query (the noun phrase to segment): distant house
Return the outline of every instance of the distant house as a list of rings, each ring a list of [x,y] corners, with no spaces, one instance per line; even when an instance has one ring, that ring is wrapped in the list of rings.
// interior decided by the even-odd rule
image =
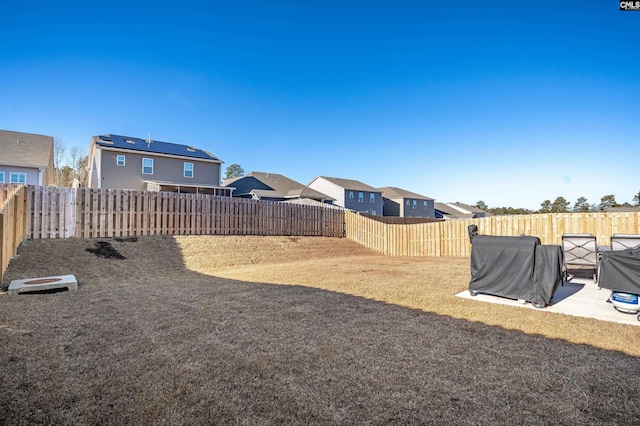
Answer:
[[[89,158],[89,188],[145,190],[187,193],[197,193],[230,196],[232,190],[220,186],[220,172],[223,161],[210,153],[192,146],[110,134],[92,137]]]
[[[53,137],[42,135],[4,130],[0,130],[0,183],[26,184],[40,186],[55,185],[54,154],[54,144]]]
[[[617,207],[611,207],[606,210],[608,212],[619,212],[617,213],[626,212],[640,212],[640,206],[619,206]]]
[[[382,216],[383,210],[382,193],[380,190],[356,180],[344,179],[339,178],[318,176],[310,182],[308,186],[335,199],[335,204],[348,209],[374,215]]]
[[[383,188],[377,188],[382,191],[383,201],[383,216],[403,217],[435,218],[434,199],[424,196],[402,189],[395,187],[385,187]]]
[[[280,174],[260,172],[253,171],[243,176],[225,180],[221,185],[225,187],[233,187],[233,197],[249,198],[276,201],[281,201],[297,199],[309,199],[324,203],[336,201],[331,197],[315,190]]]
[[[487,216],[488,213],[478,208],[460,203],[443,203],[435,202],[435,214],[436,218],[451,219],[458,219],[481,218]]]

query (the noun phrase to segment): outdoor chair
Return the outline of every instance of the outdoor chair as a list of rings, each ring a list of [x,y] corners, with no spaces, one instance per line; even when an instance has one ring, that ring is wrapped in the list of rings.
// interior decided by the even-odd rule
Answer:
[[[568,281],[568,270],[570,266],[576,269],[593,269],[593,280],[597,285],[598,279],[599,257],[596,237],[590,234],[562,234],[563,268],[564,281]]]
[[[616,251],[630,249],[636,249],[640,248],[640,235],[634,234],[614,234],[611,238],[611,251]]]

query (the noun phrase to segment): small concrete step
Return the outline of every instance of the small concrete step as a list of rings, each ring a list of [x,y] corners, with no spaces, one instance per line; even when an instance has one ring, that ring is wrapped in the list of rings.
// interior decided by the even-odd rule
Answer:
[[[8,290],[8,296],[17,295],[21,293],[31,292],[62,288],[66,288],[70,291],[74,291],[78,289],[77,281],[74,275],[62,275],[60,276],[54,276],[38,278],[31,278],[11,281]]]

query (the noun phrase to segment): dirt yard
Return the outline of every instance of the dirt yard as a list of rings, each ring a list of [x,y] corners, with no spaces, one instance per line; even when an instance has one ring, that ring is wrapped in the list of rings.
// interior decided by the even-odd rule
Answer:
[[[283,237],[174,237],[160,236],[135,239],[103,239],[37,240],[24,243],[7,271],[4,286],[14,279],[73,273],[78,279],[79,291],[0,297],[0,424],[301,424],[506,424],[638,424],[640,420],[640,328],[456,298],[455,294],[468,287],[469,259],[383,257],[344,239]]]

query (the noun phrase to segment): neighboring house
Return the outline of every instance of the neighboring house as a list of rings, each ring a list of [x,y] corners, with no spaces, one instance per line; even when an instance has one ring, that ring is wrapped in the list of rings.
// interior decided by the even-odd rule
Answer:
[[[395,187],[385,187],[383,188],[377,188],[382,191],[383,201],[383,216],[406,217],[435,218],[434,199]]]
[[[453,219],[458,219],[481,218],[487,216],[488,213],[478,208],[460,203],[443,203],[435,202],[435,214],[436,218]]]
[[[274,201],[282,201],[296,199],[309,199],[327,203],[335,201],[332,197],[317,191],[282,175],[278,174],[253,171],[243,176],[225,180],[222,184],[225,187],[233,188],[233,197],[258,199]]]
[[[208,194],[230,196],[232,190],[220,186],[220,174],[222,161],[211,153],[191,146],[125,136],[108,134],[92,137],[89,158],[89,188],[125,189]]]
[[[54,144],[53,137],[49,136],[28,133],[0,130],[0,183],[7,183],[24,184],[40,186],[55,185],[54,154]]]
[[[374,215],[382,216],[383,210],[382,191],[356,180],[344,179],[339,178],[318,176],[307,186],[336,199],[335,204],[348,209]]]
[[[624,212],[640,212],[640,206],[620,206],[618,207],[611,207],[606,210],[606,212],[619,212],[617,213]]]

